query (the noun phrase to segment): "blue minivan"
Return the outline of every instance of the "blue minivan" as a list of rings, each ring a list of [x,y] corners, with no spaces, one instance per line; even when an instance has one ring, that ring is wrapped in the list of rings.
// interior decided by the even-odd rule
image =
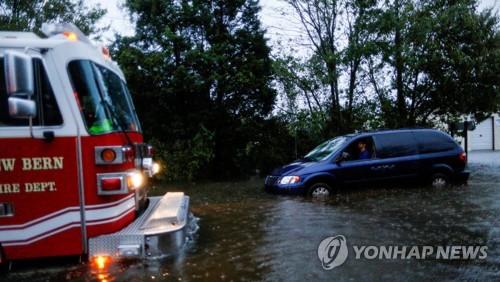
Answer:
[[[471,173],[466,169],[467,159],[466,154],[459,144],[449,135],[440,131],[431,129],[409,129],[407,130],[390,130],[346,135],[334,138],[319,145],[303,158],[275,170],[265,178],[265,188],[270,192],[304,194],[313,196],[330,195],[341,186],[350,185],[372,184],[378,182],[411,180],[423,182],[435,186],[444,186],[454,183],[465,183]]]

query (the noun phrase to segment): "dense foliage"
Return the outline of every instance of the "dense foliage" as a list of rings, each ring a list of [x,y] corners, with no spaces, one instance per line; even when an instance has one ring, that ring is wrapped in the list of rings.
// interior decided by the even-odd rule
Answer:
[[[498,32],[499,19],[491,10],[477,11],[478,0],[279,0],[290,9],[283,11],[285,18],[296,18],[301,32],[295,40],[307,48],[308,52],[300,52],[286,45],[275,45],[272,51],[259,18],[260,4],[257,0],[126,0],[123,5],[135,27],[135,35],[126,37],[118,36],[111,49],[113,56],[122,68],[129,84],[146,139],[156,147],[157,157],[164,166],[162,177],[169,180],[234,177],[252,174],[258,170],[266,172],[274,167],[299,157],[323,140],[342,133],[382,128],[425,126],[446,128],[448,123],[473,117],[479,120],[500,110],[500,36]],[[97,28],[96,23],[106,12],[98,6],[88,8],[82,0],[40,0],[34,1],[0,0],[0,29],[5,30],[39,31],[42,21],[63,21],[73,23],[96,39],[106,28]]]
[[[146,136],[154,141],[166,168],[164,176],[170,179],[194,179],[198,176],[213,177],[225,177],[238,176],[255,170],[263,149],[269,117],[274,104],[275,92],[271,86],[272,79],[270,53],[257,15],[260,9],[258,2],[245,0],[227,1],[186,0],[182,1],[153,1],[129,0],[124,3],[136,24],[135,36],[118,39],[113,48],[116,58],[124,70],[133,93]]]
[[[339,133],[370,129],[424,126],[440,126],[444,128],[453,121],[474,117],[479,121],[494,112],[498,112],[500,103],[499,85],[500,79],[500,37],[498,31],[498,17],[489,10],[477,12],[477,0],[442,0],[436,1],[418,0],[371,0],[367,1],[345,0],[284,0],[298,17],[303,36],[301,40],[310,46],[310,55],[298,58],[282,49],[275,64],[285,103],[281,108],[284,115],[289,116],[304,132],[317,127],[315,134],[319,139]],[[303,112],[307,112],[307,122],[303,123]],[[308,106],[297,109],[301,103]],[[312,101],[324,101],[320,103],[309,103]]]
[[[85,0],[33,0],[29,1],[23,0],[0,0],[0,30],[23,31],[31,31],[39,33],[42,23],[49,22],[65,22],[72,23],[80,29],[85,34],[92,35],[96,38],[99,38],[101,33],[107,30],[109,27],[99,27],[95,24],[107,13],[106,9],[102,9],[99,5],[92,7],[85,5]]]

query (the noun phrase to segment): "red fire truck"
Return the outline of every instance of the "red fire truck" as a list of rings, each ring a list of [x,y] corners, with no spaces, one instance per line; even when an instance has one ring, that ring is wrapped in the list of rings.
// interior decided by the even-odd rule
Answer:
[[[149,258],[171,254],[182,248],[198,229],[196,219],[189,211],[189,198],[181,192],[168,193],[161,197],[147,197],[148,180],[158,170],[153,158],[153,148],[144,142],[139,122],[122,73],[104,48],[97,48],[72,24],[43,24],[42,31],[48,37],[43,39],[33,33],[23,32],[0,32],[0,263],[20,259],[70,255]]]

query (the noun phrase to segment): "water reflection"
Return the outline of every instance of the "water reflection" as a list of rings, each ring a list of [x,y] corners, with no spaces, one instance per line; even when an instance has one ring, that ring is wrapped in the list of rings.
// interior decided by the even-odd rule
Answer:
[[[353,189],[325,199],[270,195],[263,191],[260,180],[238,183],[218,183],[205,185],[167,187],[171,190],[182,190],[191,197],[192,212],[201,219],[199,235],[195,244],[187,248],[178,256],[155,260],[112,264],[105,273],[94,270],[87,264],[61,269],[15,272],[0,276],[0,280],[30,280],[41,277],[45,280],[108,281],[194,281],[203,280],[232,281],[297,281],[312,280],[316,281],[345,280],[450,280],[494,280],[500,276],[500,225],[498,220],[500,208],[499,174],[495,166],[472,166],[474,173],[468,186],[443,188],[409,187],[373,188]],[[352,249],[353,245],[362,246],[488,246],[488,257],[484,260],[390,259],[356,259]],[[344,234],[351,252],[344,264],[332,270],[324,270],[318,257],[318,246],[324,238]],[[165,192],[159,188],[158,193]]]

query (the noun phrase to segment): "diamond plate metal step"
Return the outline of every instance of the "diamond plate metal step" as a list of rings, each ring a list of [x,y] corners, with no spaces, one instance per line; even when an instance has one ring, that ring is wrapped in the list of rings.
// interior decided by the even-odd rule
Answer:
[[[185,196],[183,192],[169,192],[163,196],[149,198],[149,205],[145,212],[128,226],[121,230],[115,233],[89,238],[89,257],[96,256],[129,257],[140,257],[147,258],[168,255],[177,252],[198,229],[196,218],[189,213],[189,197]]]

